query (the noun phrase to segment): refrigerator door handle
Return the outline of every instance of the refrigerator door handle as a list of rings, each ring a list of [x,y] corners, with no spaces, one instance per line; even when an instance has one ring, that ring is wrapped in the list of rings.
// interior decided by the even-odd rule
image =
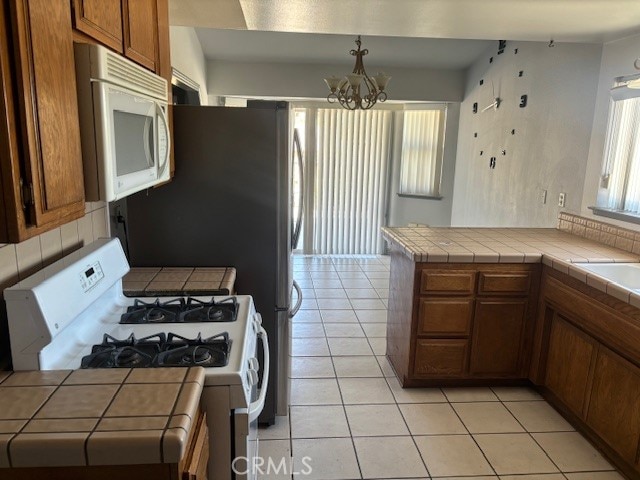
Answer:
[[[289,317],[291,318],[295,316],[295,315],[299,310],[301,306],[303,297],[302,296],[302,292],[300,287],[297,282],[293,279],[293,288],[297,293],[297,301],[295,306],[290,310]],[[293,291],[292,289],[292,293],[293,295]]]
[[[304,207],[304,186],[303,163],[302,152],[297,129],[294,129],[294,154],[297,158],[299,178],[299,191],[298,214],[294,226],[292,236],[292,250],[296,249],[298,244],[302,225],[302,218]]]

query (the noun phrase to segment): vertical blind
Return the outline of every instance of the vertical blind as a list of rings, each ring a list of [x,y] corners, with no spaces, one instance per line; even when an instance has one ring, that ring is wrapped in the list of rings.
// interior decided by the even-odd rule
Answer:
[[[333,109],[318,109],[316,115],[316,159],[314,181],[314,252],[322,254],[374,254],[383,252],[383,242],[380,232],[384,220],[387,186],[387,172],[389,159],[392,117],[391,112],[382,110],[353,111]]]
[[[439,196],[443,129],[441,125],[445,113],[439,109],[432,110],[408,110],[404,112],[404,121],[402,147],[402,161],[399,193],[404,194],[434,196]]]
[[[609,174],[609,187],[608,207],[633,213],[640,213],[640,98],[629,98],[624,100],[614,101],[610,116],[605,151],[605,160]]]

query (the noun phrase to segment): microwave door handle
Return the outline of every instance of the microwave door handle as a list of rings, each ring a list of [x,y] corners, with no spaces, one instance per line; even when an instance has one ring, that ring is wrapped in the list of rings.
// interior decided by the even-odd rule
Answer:
[[[162,164],[159,164],[159,176],[162,176],[168,167],[171,148],[171,138],[169,129],[169,125],[167,117],[164,111],[161,106],[156,104],[156,108],[163,122],[166,135],[167,146],[166,149],[166,154],[163,160]]]
[[[153,126],[154,122],[148,118],[147,118],[144,129],[143,134],[143,145],[148,167],[151,167],[154,163],[149,143],[149,139],[151,127]]]

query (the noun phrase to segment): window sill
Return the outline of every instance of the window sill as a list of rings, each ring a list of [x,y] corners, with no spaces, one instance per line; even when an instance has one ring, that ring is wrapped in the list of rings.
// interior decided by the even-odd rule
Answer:
[[[407,198],[411,198],[429,200],[442,200],[443,198],[442,196],[434,195],[436,196],[428,195],[411,194],[397,193],[398,197]]]
[[[594,215],[606,217],[618,220],[636,224],[640,224],[640,215],[618,210],[611,209],[602,207],[590,206],[589,209],[593,211]]]

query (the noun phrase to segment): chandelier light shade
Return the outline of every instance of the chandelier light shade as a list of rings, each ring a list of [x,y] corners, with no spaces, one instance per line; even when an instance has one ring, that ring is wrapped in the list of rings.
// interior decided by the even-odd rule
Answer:
[[[329,103],[334,103],[339,102],[341,106],[347,109],[352,110],[360,109],[364,110],[372,108],[378,101],[383,102],[387,100],[387,95],[384,90],[389,82],[391,77],[383,73],[379,73],[372,77],[368,76],[363,65],[363,56],[368,54],[368,49],[361,49],[361,38],[359,35],[355,42],[358,50],[352,49],[349,54],[356,57],[355,65],[352,73],[340,78],[333,76],[324,79],[330,91],[327,99]]]

